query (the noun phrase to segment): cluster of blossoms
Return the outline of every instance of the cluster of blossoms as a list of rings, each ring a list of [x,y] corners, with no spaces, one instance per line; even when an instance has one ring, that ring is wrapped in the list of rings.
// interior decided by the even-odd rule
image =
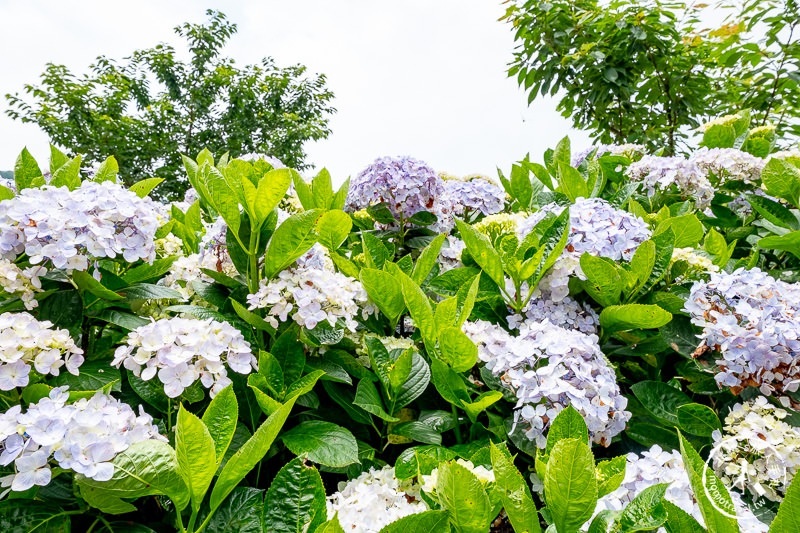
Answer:
[[[680,157],[667,157],[646,155],[640,160],[631,164],[625,171],[625,175],[631,180],[644,183],[647,193],[651,195],[658,189],[664,191],[674,185],[680,193],[693,198],[697,207],[702,209],[708,206],[714,198],[715,190],[708,178],[706,172],[693,160]]]
[[[517,212],[519,213],[501,213],[485,217],[473,225],[475,229],[486,236],[493,241],[499,236],[505,234],[512,234],[516,232],[519,225],[522,224],[527,217],[525,213]]]
[[[409,481],[401,481],[396,478],[394,467],[386,466],[380,470],[372,469],[351,480],[339,483],[339,491],[327,497],[327,515],[329,520],[338,514],[338,521],[344,531],[355,533],[378,533],[383,527],[403,517],[427,511],[429,506],[420,498],[420,487]]]
[[[462,254],[466,247],[465,243],[460,239],[456,237],[448,235],[440,251],[438,259],[438,263],[440,267],[440,274],[453,269],[458,268],[463,266],[461,259]]]
[[[51,329],[53,325],[50,321],[39,321],[25,311],[18,313],[3,313],[0,317],[0,390],[11,390],[17,387],[25,387],[29,382],[29,375],[32,365],[39,374],[59,375],[62,365],[73,375],[79,375],[79,368],[84,362],[83,351],[75,345],[67,330],[59,329]]]
[[[211,398],[232,382],[227,376],[226,366],[237,373],[247,374],[258,366],[249,344],[238,330],[226,322],[220,322],[210,319],[202,320],[176,317],[169,319],[161,319],[135,329],[126,338],[126,343],[116,349],[112,365],[117,367],[121,364],[146,382],[157,375],[164,386],[165,393],[171,398],[178,397],[199,378],[203,386],[210,389]]]
[[[140,408],[140,415],[136,415],[129,405],[101,392],[68,405],[67,386],[51,389],[49,396],[32,405],[23,414],[21,406],[17,405],[0,415],[0,465],[6,466],[14,462],[15,473],[0,479],[1,485],[19,493],[36,485],[43,486],[49,484],[51,477],[50,461],[51,455],[61,468],[68,469],[98,481],[107,481],[113,477],[115,468],[112,462],[115,456],[134,444],[151,439],[168,440],[160,435],[151,417]]]
[[[703,524],[703,517],[695,497],[680,453],[674,450],[670,452],[665,451],[657,444],[640,454],[630,453],[627,457],[624,481],[617,489],[599,499],[594,514],[604,510],[620,511],[644,490],[657,484],[668,483],[665,499],[674,504]],[[768,526],[759,521],[753,513],[741,503],[738,493],[731,492],[731,497],[736,508],[740,531],[744,533],[767,533]],[[658,533],[666,533],[665,528],[659,528]]]
[[[735,395],[748,386],[758,387],[765,396],[776,393],[797,391],[800,383],[800,312],[800,285],[786,283],[775,279],[758,269],[748,270],[741,268],[731,273],[713,273],[708,281],[698,281],[693,284],[684,308],[689,313],[694,324],[703,328],[701,345],[695,353],[697,357],[706,351],[712,350],[718,353],[716,380],[720,386],[729,387]],[[788,406],[790,400],[783,396],[780,401]]]
[[[564,328],[577,331],[589,335],[596,334],[599,323],[599,316],[588,304],[579,302],[568,296],[557,301],[550,298],[546,295],[541,298],[532,298],[520,314],[513,314],[508,317],[509,328],[516,329],[526,322],[540,322],[547,320]]]
[[[398,158],[388,157],[378,158],[351,182],[346,201],[346,209],[353,212],[365,209],[372,205],[384,203],[395,218],[406,221],[419,212],[427,211],[437,216],[437,222],[429,227],[435,231],[447,233],[453,227],[452,208],[445,193],[444,180],[429,166],[423,162],[410,157],[405,156]]]
[[[483,485],[495,482],[495,476],[493,471],[481,465],[475,466],[472,461],[457,458],[456,463],[462,466],[474,474]],[[438,475],[439,467],[432,469],[430,475],[421,475],[421,488],[426,494],[435,495],[438,484]]]
[[[30,310],[37,307],[38,303],[35,297],[35,293],[41,292],[42,288],[41,282],[39,278],[47,273],[47,269],[40,265],[36,265],[23,269],[7,259],[0,258],[0,286],[6,293],[19,298],[23,302],[26,309]]]
[[[557,301],[566,297],[569,293],[568,283],[570,275],[576,275],[582,279],[586,279],[580,267],[580,257],[585,253],[614,260],[630,260],[640,244],[649,239],[652,233],[645,221],[625,211],[615,208],[605,200],[597,198],[579,198],[569,208],[569,234],[566,247],[552,268],[539,284],[536,291],[549,294],[549,298]],[[517,228],[517,235],[521,242],[549,213],[560,215],[566,207],[556,204],[548,204],[519,224]]]
[[[90,259],[122,256],[125,261],[132,262],[142,259],[151,262],[155,257],[154,236],[159,224],[154,200],[142,198],[127,189],[110,181],[100,183],[85,182],[71,192],[65,187],[58,188],[50,186],[25,189],[13,198],[0,203],[0,255],[13,260],[24,251],[33,265],[48,260],[58,269],[87,270]]]
[[[453,208],[453,213],[457,215],[463,215],[467,209],[480,212],[484,215],[490,215],[498,213],[503,209],[506,197],[506,192],[502,187],[487,177],[480,175],[472,175],[461,178],[445,175],[440,175],[444,180],[444,190]]]
[[[192,283],[197,280],[209,283],[214,281],[201,270],[203,269],[212,270],[223,273],[229,276],[235,276],[237,272],[227,253],[221,256],[206,252],[206,253],[179,257],[173,262],[167,275],[159,281],[159,284],[178,291],[187,300],[191,300],[195,293]],[[203,302],[191,302],[199,305]]]
[[[608,447],[612,438],[624,430],[632,413],[625,411],[627,400],[620,392],[615,373],[599,349],[597,337],[562,328],[545,320],[541,322],[526,322],[520,325],[520,335],[515,337],[499,327],[484,321],[465,322],[464,331],[478,347],[479,359],[514,392],[518,400],[514,414],[515,425],[521,425],[527,438],[536,442],[540,448],[546,445],[545,431],[558,413],[569,405],[579,411],[586,422],[593,441]]]
[[[742,491],[748,490],[755,498],[766,498],[772,501],[781,501],[788,487],[800,466],[800,429],[783,422],[787,412],[770,404],[766,397],[760,396],[755,399],[735,406],[725,419],[725,427],[721,433],[718,429],[714,434],[714,447],[711,453],[714,470],[723,482]]]
[[[730,180],[743,182],[750,185],[760,183],[761,173],[766,161],[743,151],[731,148],[713,148],[709,149],[699,150],[692,154],[691,159],[700,169],[708,175],[712,175],[716,178],[715,183],[720,184]]]
[[[340,318],[348,330],[355,331],[357,326],[355,318],[360,312],[364,317],[377,311],[374,305],[369,303],[368,296],[360,281],[335,271],[329,256],[322,246],[315,245],[310,252],[298,260],[297,266],[281,271],[275,279],[262,281],[258,292],[247,297],[251,310],[261,308],[268,309],[267,321],[277,328],[280,322],[286,322],[290,316],[297,324],[308,329],[313,329],[321,322],[326,321],[333,327]]]
[[[731,125],[742,118],[742,114],[738,113],[735,114],[723,115],[724,116],[717,117],[701,125],[696,130],[704,134],[706,132],[714,126],[723,125]]]
[[[674,281],[679,282],[685,279],[694,279],[705,274],[717,272],[720,270],[718,266],[713,264],[712,260],[698,253],[692,248],[674,248],[671,259],[670,266],[680,261],[687,263],[687,270],[682,274],[681,279]]]
[[[181,239],[170,233],[165,237],[155,240],[156,255],[159,257],[163,257],[180,256],[184,255],[183,248],[183,243]]]

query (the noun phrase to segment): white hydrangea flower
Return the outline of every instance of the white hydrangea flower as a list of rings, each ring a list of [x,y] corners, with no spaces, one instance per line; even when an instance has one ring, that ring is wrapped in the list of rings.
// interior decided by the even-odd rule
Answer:
[[[736,395],[747,386],[758,387],[765,396],[787,392],[796,392],[800,383],[800,367],[797,363],[800,353],[800,323],[796,320],[800,313],[800,284],[790,284],[775,279],[758,269],[748,270],[741,268],[732,273],[722,272],[711,274],[708,281],[695,281],[683,309],[691,315],[692,322],[703,329],[700,348],[696,351],[697,357],[707,350],[718,353],[716,380],[721,387],[729,387]],[[789,397],[782,397],[781,401],[788,407]]]
[[[85,182],[71,192],[65,187],[26,188],[13,198],[0,203],[0,254],[7,259],[13,259],[23,252],[27,254],[34,265],[48,260],[56,269],[87,270],[90,259],[122,256],[125,261],[132,262],[142,259],[151,262],[155,257],[154,236],[159,224],[154,200],[147,198],[140,198],[134,193],[110,181],[100,183]]]
[[[61,367],[65,367],[71,374],[78,375],[80,366],[84,362],[83,351],[77,347],[67,330],[52,328],[53,324],[48,321],[39,321],[27,312],[11,313],[0,314],[0,390],[10,390],[16,387],[22,387],[28,385],[31,366],[41,375],[59,375]]]
[[[632,413],[625,411],[627,399],[621,394],[614,371],[600,351],[597,336],[562,328],[545,320],[541,322],[526,322],[519,325],[519,336],[515,337],[499,327],[484,321],[466,322],[463,329],[478,347],[478,358],[513,391],[518,399],[514,414],[515,426],[520,425],[527,437],[541,447],[546,445],[545,432],[556,415],[570,404],[580,412],[587,424],[591,440],[608,447],[612,438],[624,430]]]
[[[241,374],[247,374],[258,366],[249,344],[238,330],[226,322],[220,322],[210,319],[202,320],[176,317],[169,319],[161,319],[135,329],[125,338],[125,343],[116,349],[114,359],[111,364],[116,367],[123,366],[145,381],[157,376],[164,385],[164,392],[171,398],[178,397],[199,378],[203,386],[210,389],[211,398],[232,382],[227,375],[227,368]]]
[[[420,487],[409,481],[400,481],[395,476],[394,467],[386,466],[380,470],[374,468],[347,482],[339,482],[339,491],[327,497],[327,515],[330,520],[338,513],[338,520],[344,531],[355,533],[378,533],[383,527],[403,517],[429,510],[428,506],[420,497]]]
[[[648,194],[652,194],[657,190],[667,191],[673,184],[681,194],[693,198],[698,209],[703,209],[709,205],[714,198],[715,190],[708,178],[706,170],[700,167],[694,160],[681,157],[654,156],[646,155],[642,159],[631,164],[625,171],[625,175],[633,181],[640,181],[644,183]]]
[[[735,406],[725,419],[725,425],[722,432],[718,430],[713,433],[714,445],[711,454],[714,470],[723,482],[742,491],[748,490],[755,498],[765,498],[777,502],[782,501],[788,487],[800,466],[800,429],[790,425],[782,420],[789,414],[784,410],[771,405],[763,395],[752,400]]]
[[[27,309],[30,310],[38,307],[38,302],[35,298],[35,293],[43,291],[40,278],[48,272],[46,268],[40,265],[34,265],[27,268],[23,269],[7,259],[0,258],[0,286],[6,293],[20,298]]]
[[[707,174],[712,174],[716,179],[714,183],[721,184],[727,181],[741,181],[750,185],[759,183],[761,178],[761,172],[765,164],[765,160],[761,158],[734,148],[714,148],[698,150],[691,155],[690,160]]]
[[[5,466],[14,463],[15,473],[0,479],[0,485],[18,492],[27,490],[35,485],[46,486],[51,479],[50,458],[61,468],[71,470],[97,481],[107,481],[114,476],[113,458],[133,444],[150,439],[168,440],[160,435],[150,416],[141,407],[138,417],[127,404],[99,391],[90,398],[82,398],[68,405],[67,386],[51,389],[48,396],[29,406],[24,414],[20,406],[15,406],[0,415],[0,465]]]
[[[559,258],[537,287],[533,297],[541,297],[559,301],[569,294],[569,277],[574,275],[582,279],[586,279],[580,266],[580,257],[585,253],[618,261],[623,260],[629,261],[640,244],[649,239],[652,233],[647,224],[642,219],[622,210],[614,208],[605,200],[597,198],[578,198],[569,208],[570,219],[567,245]],[[521,242],[549,212],[559,216],[566,207],[556,204],[548,204],[524,220],[517,228],[517,236]]]
[[[710,273],[719,272],[719,266],[713,264],[711,259],[698,253],[694,248],[674,248],[670,263],[670,267],[679,261],[683,261],[687,263],[689,269],[675,282],[680,282],[686,279],[695,279],[700,276]]]
[[[665,451],[657,444],[640,454],[628,453],[624,480],[619,488],[598,500],[594,515],[604,510],[620,511],[645,489],[658,484],[668,483],[665,499],[676,505],[704,525],[704,521],[694,494],[680,453],[674,450],[670,452]],[[739,526],[742,533],[767,533],[768,526],[760,522],[750,510],[742,504],[740,497],[737,493],[731,491],[731,496],[737,511]],[[658,528],[657,533],[666,533],[665,528]],[[587,530],[591,520],[582,529]]]
[[[156,255],[160,257],[180,256],[184,256],[183,247],[183,243],[181,239],[170,233],[166,236],[160,239],[155,239]]]
[[[732,125],[736,121],[742,118],[740,113],[735,114],[730,114],[718,117],[715,118],[701,125],[697,129],[698,132],[704,133],[709,130],[712,126],[719,125]]]
[[[456,463],[464,467],[474,474],[483,485],[495,482],[495,476],[493,471],[480,465],[476,466],[471,461],[457,458]],[[429,475],[422,475],[420,488],[428,494],[435,495],[438,483],[438,475],[439,467],[433,469]]]
[[[297,265],[282,271],[273,280],[262,280],[258,292],[247,297],[251,310],[261,308],[268,310],[267,320],[276,328],[291,317],[298,325],[312,330],[321,322],[327,321],[331,326],[335,326],[338,319],[342,319],[348,330],[355,332],[357,325],[355,318],[360,312],[364,317],[378,310],[369,301],[367,294],[360,281],[335,271],[326,250],[320,246],[316,245],[311,251],[297,261]]]
[[[438,262],[440,267],[440,274],[456,268],[462,267],[461,257],[463,252],[466,248],[464,241],[456,237],[448,235],[442,247],[438,258]]]

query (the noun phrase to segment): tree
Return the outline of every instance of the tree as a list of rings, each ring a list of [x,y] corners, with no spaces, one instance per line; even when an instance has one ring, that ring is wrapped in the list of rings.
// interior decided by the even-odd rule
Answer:
[[[122,179],[129,184],[152,175],[166,179],[157,190],[162,196],[176,198],[189,186],[183,177],[181,153],[194,156],[205,147],[219,155],[227,152],[233,157],[255,152],[277,157],[289,167],[306,169],[304,145],[306,141],[326,138],[329,134],[328,116],[336,110],[329,104],[334,95],[327,89],[325,75],[308,76],[302,64],[279,69],[272,58],[266,57],[258,64],[238,67],[233,59],[220,57],[221,49],[238,28],[221,13],[209,9],[207,25],[185,23],[174,30],[186,41],[191,57],[187,63],[177,59],[175,49],[167,43],[135,52],[121,63],[100,55],[85,75],[75,75],[64,65],[47,64],[39,85],[25,85],[26,99],[18,94],[5,95],[11,105],[6,114],[24,122],[36,124],[50,135],[52,142],[85,157],[90,162],[100,162],[113,155],[118,159]]]
[[[748,0],[738,12],[728,7],[728,18],[715,30],[704,29],[701,17],[705,4],[630,0],[552,0],[547,2],[529,1],[510,4],[505,17],[515,28],[516,51],[508,72],[529,92],[529,103],[540,95],[559,95],[558,109],[578,128],[588,129],[598,142],[637,142],[672,155],[684,147],[691,131],[710,117],[752,106],[755,118],[765,124],[771,120],[788,134],[800,134],[793,122],[800,114],[799,97],[782,98],[786,91],[797,87],[797,32],[792,32],[797,21],[795,0]],[[765,23],[770,29],[762,39],[758,36]]]

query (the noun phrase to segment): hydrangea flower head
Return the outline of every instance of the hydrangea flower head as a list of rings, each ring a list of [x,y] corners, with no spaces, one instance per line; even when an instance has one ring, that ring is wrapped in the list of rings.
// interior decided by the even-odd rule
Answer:
[[[693,153],[690,160],[705,173],[714,177],[714,182],[719,185],[727,181],[740,181],[750,185],[759,183],[761,178],[761,172],[765,164],[765,160],[740,150],[732,148],[713,148],[699,150]]]
[[[695,353],[696,357],[709,350],[717,354],[715,378],[720,387],[729,387],[735,395],[748,386],[758,387],[764,396],[797,391],[800,384],[800,324],[797,319],[800,315],[800,284],[791,284],[779,281],[758,269],[748,270],[741,268],[731,273],[721,272],[711,274],[708,281],[698,281],[693,284],[684,308],[690,315],[693,323],[702,328],[701,345]],[[781,400],[787,406],[790,400],[784,396]]]
[[[346,209],[351,212],[367,208],[372,205],[384,203],[396,219],[408,220],[416,213],[424,211],[431,212],[439,218],[432,230],[447,229],[452,227],[452,207],[447,200],[445,193],[444,180],[426,163],[408,156],[402,157],[383,157],[377,159],[365,169],[351,182],[346,201]]]
[[[160,435],[150,416],[141,407],[138,417],[127,404],[99,391],[90,398],[82,398],[69,405],[67,387],[58,387],[51,390],[48,396],[30,405],[23,414],[20,406],[13,407],[0,416],[0,466],[14,463],[15,473],[0,479],[0,485],[19,492],[27,490],[35,485],[44,486],[51,480],[50,457],[61,467],[98,481],[108,481],[115,473],[114,457],[132,445],[149,439],[168,440]]]
[[[683,195],[692,198],[699,209],[707,207],[714,198],[715,190],[708,178],[707,173],[695,160],[678,157],[667,157],[646,155],[640,160],[631,164],[625,171],[625,175],[633,181],[643,182],[648,193],[652,195],[656,190],[667,191],[673,186]]]
[[[226,322],[221,322],[210,319],[202,320],[176,317],[169,319],[160,319],[138,328],[129,333],[124,344],[116,349],[112,366],[123,366],[145,381],[157,377],[164,385],[164,391],[171,399],[180,396],[183,391],[199,379],[204,387],[209,388],[211,397],[231,383],[227,373],[228,368],[240,374],[247,374],[257,366],[249,344],[238,330]]]
[[[65,367],[71,374],[78,375],[80,365],[84,362],[83,351],[77,347],[67,330],[52,328],[53,324],[48,321],[39,321],[27,312],[13,313],[8,312],[0,315],[0,390],[11,390],[17,387],[25,387],[29,382],[29,375],[32,365],[39,374],[59,375],[61,367]]]
[[[140,198],[134,193],[110,181],[100,182],[85,182],[72,191],[65,187],[26,188],[13,198],[0,203],[0,254],[7,259],[13,259],[23,252],[27,254],[34,265],[48,260],[56,269],[87,270],[90,259],[123,257],[125,261],[132,262],[141,259],[151,262],[155,257],[154,237],[159,224],[154,200],[147,198]]]
[[[592,440],[605,446],[610,444],[612,437],[624,430],[632,413],[625,411],[627,399],[621,394],[614,369],[610,366],[600,350],[597,337],[559,327],[546,320],[539,322],[526,322],[520,325],[519,335],[514,337],[498,326],[480,320],[465,323],[464,332],[477,344],[479,359],[513,391],[518,399],[514,413],[514,423],[522,428],[526,436],[540,447],[546,446],[545,433],[551,422],[561,410],[571,405],[580,412],[586,422]]]
[[[506,196],[505,190],[498,184],[487,177],[479,175],[473,175],[461,179],[449,177],[444,179],[444,190],[453,208],[453,214],[462,215],[468,210],[476,211],[486,215],[495,214],[503,210]]]
[[[0,286],[8,295],[19,297],[28,310],[32,310],[38,306],[38,302],[35,298],[35,293],[42,291],[41,281],[39,278],[47,273],[47,269],[40,265],[34,265],[23,269],[6,259],[0,258]]]

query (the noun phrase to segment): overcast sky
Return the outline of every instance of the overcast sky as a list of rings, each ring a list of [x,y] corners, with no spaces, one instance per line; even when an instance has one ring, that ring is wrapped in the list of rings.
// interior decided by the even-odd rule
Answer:
[[[220,9],[239,27],[223,53],[243,65],[271,55],[281,67],[302,62],[313,72],[324,73],[335,96],[333,104],[338,110],[331,120],[332,134],[328,139],[306,146],[311,164],[328,167],[337,183],[356,173],[378,156],[408,154],[426,161],[438,170],[460,175],[476,172],[495,175],[498,166],[505,171],[528,152],[539,162],[543,151],[569,133],[576,148],[588,146],[588,135],[571,130],[569,123],[555,111],[556,101],[539,99],[529,108],[526,95],[505,73],[514,45],[509,25],[497,21],[506,10],[499,0],[273,0],[226,2],[155,1],[117,2],[94,0],[27,1],[0,0],[0,95],[21,90],[24,83],[36,82],[47,62],[65,64],[74,72],[83,72],[98,54],[118,59],[139,48],[148,48],[161,41],[181,45],[172,28],[185,21],[204,22],[206,8]],[[48,137],[35,127],[11,120],[3,113],[0,117],[0,169],[11,169],[22,146],[27,146],[44,167],[48,156]],[[0,109],[8,108],[3,97]]]

